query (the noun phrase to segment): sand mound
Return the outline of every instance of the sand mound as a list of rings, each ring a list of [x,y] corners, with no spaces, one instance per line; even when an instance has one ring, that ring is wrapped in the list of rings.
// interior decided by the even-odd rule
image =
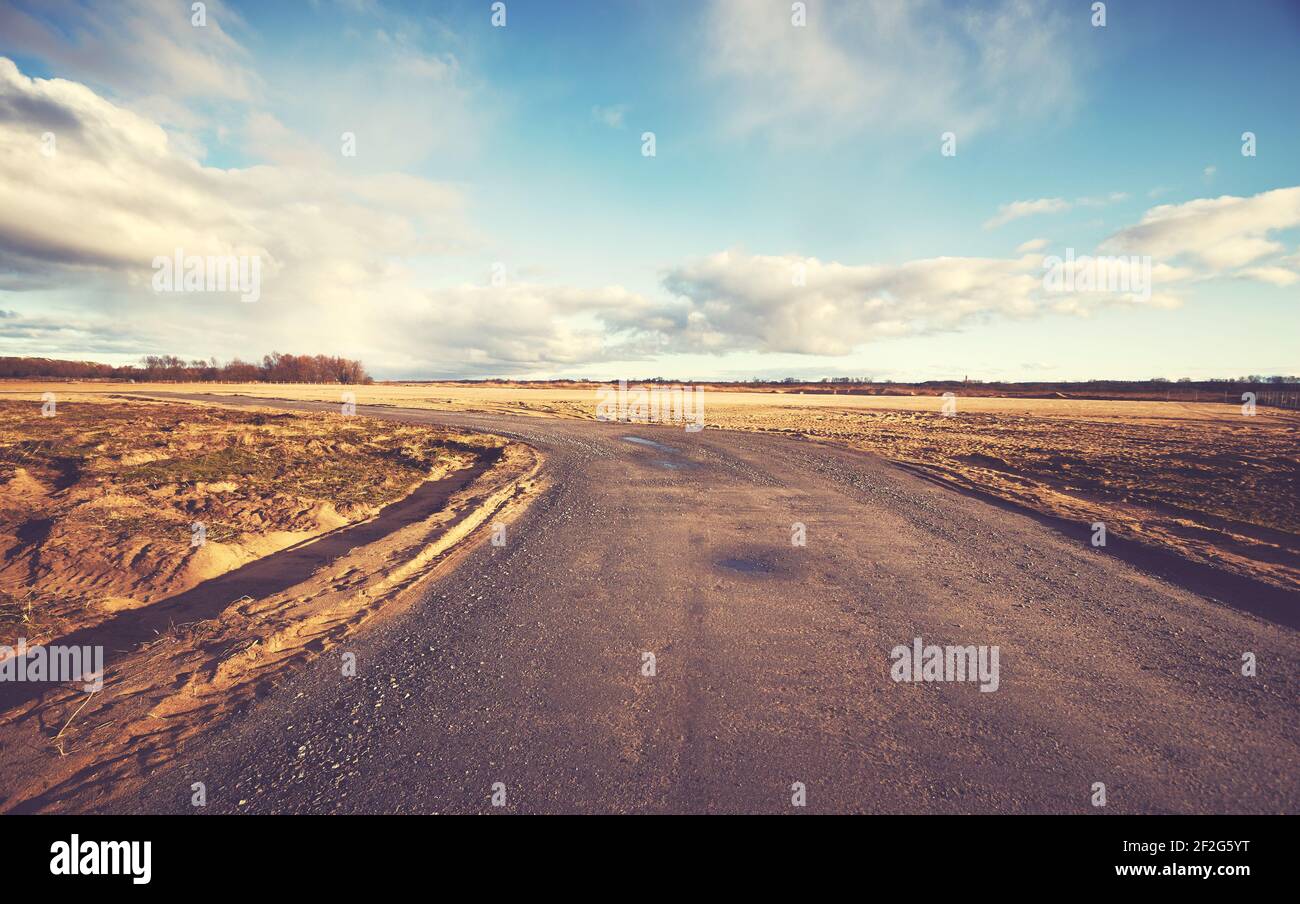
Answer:
[[[2,484],[5,504],[9,505],[15,503],[26,506],[36,504],[44,499],[48,494],[48,489],[42,482],[36,479],[24,468],[17,468],[11,478]]]
[[[0,625],[0,644],[21,627],[30,641],[39,641],[100,622],[118,612],[164,600],[253,561],[374,516],[384,506],[403,497],[425,481],[467,467],[475,458],[474,444],[463,437],[425,427],[384,425],[382,430],[364,418],[240,411],[141,401],[69,405],[53,418],[41,417],[39,406],[13,401],[0,402],[0,590],[28,608],[21,623]]]

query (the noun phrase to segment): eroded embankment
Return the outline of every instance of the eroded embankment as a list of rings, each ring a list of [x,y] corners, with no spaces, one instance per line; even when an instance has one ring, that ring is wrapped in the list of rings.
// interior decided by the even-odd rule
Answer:
[[[233,568],[165,598],[91,620],[50,640],[50,647],[97,646],[105,652],[103,689],[87,694],[81,683],[0,682],[0,807],[35,811],[55,807],[64,796],[87,789],[106,798],[126,790],[135,778],[173,756],[182,744],[240,711],[294,667],[330,649],[378,613],[396,610],[416,599],[421,582],[459,557],[470,534],[484,534],[488,522],[509,521],[538,487],[539,455],[526,446],[490,437],[458,436],[454,442],[460,467],[434,471],[412,491],[362,519]],[[383,431],[404,429],[380,421]]]
[[[347,525],[365,521],[425,483],[471,466],[485,442],[432,428],[333,415],[222,409],[146,401],[110,402],[63,398],[48,409],[39,402],[0,401],[0,643],[39,643],[118,618],[122,613],[148,608],[225,573]]]

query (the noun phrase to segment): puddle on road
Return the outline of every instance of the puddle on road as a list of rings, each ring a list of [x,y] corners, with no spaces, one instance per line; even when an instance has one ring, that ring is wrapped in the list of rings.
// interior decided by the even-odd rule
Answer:
[[[717,561],[720,567],[747,574],[771,575],[777,570],[774,563],[752,558],[730,557]]]
[[[678,454],[676,449],[651,440],[629,435],[621,438],[627,441],[654,448],[660,451],[672,454]]]

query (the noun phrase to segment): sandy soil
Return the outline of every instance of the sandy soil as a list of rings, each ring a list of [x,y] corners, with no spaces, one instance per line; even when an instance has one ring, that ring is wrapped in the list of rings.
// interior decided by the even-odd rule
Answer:
[[[0,399],[0,642],[10,644],[19,636],[39,642],[174,595],[259,558],[370,517],[423,482],[468,466],[476,459],[473,445],[426,428],[378,426],[364,419],[225,411],[151,402],[80,403],[68,400],[49,418],[30,402]]]
[[[529,496],[541,461],[528,447],[481,435],[339,415],[251,411],[72,395],[61,398],[55,417],[41,417],[39,404],[24,400],[0,400],[0,537],[4,643],[26,642],[105,648],[104,691],[86,695],[79,683],[11,682],[0,688],[0,809],[50,791],[122,781],[164,763],[184,740],[240,711],[288,669],[333,648],[374,615],[402,608],[434,570],[455,559],[457,544],[488,521],[508,521]],[[206,543],[192,546],[192,522],[207,524]]]

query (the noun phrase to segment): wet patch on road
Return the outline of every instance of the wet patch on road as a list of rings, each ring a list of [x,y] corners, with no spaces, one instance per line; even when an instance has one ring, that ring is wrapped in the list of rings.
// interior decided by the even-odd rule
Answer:
[[[648,439],[631,435],[627,435],[620,437],[625,441],[650,448],[658,452],[674,456],[682,456],[681,452],[673,447]],[[696,466],[693,463],[681,460],[680,457],[673,460],[661,459],[656,459],[650,462],[652,466],[662,469],[674,471],[691,469]]]
[[[677,450],[655,441],[634,436],[628,435],[622,437],[623,440],[653,448],[659,451],[671,454],[678,454]]]
[[[718,560],[716,564],[722,568],[741,573],[751,575],[769,576],[777,573],[782,570],[774,560],[766,557],[742,556],[733,556]]]
[[[801,550],[763,544],[742,544],[713,547],[712,566],[719,577],[764,581],[785,582],[815,577],[809,573],[809,563]]]

